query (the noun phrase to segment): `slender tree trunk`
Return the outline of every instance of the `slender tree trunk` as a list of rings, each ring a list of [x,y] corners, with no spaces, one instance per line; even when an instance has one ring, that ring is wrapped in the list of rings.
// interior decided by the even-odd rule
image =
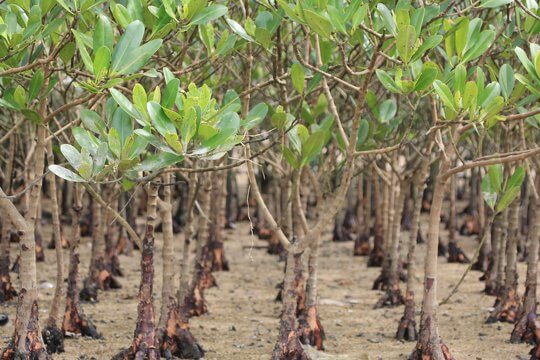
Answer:
[[[210,199],[212,192],[214,176],[205,173],[203,183],[203,188],[199,195],[200,215],[199,213],[196,247],[196,251],[192,281],[185,300],[188,307],[190,316],[200,316],[208,311],[204,297],[204,290],[209,287],[215,284],[214,279],[211,273],[211,268],[205,269],[204,265],[208,263],[203,260],[203,250],[204,244],[208,239],[208,224],[210,212]]]
[[[534,340],[535,323],[537,306],[537,282],[538,258],[540,235],[540,199],[532,197],[531,200],[532,211],[530,220],[531,224],[528,234],[527,265],[527,271],[525,285],[525,293],[523,297],[523,306],[515,326],[511,335],[511,343],[518,343],[523,342],[532,343]],[[537,172],[536,181],[536,189],[540,191],[540,177]]]
[[[374,236],[374,243],[368,261],[368,266],[373,267],[381,266],[383,261],[383,251],[384,241],[383,232],[382,215],[382,211],[381,206],[375,206]],[[377,177],[375,172],[373,171],[371,179],[373,183],[373,200],[374,204],[380,204],[381,197],[380,196],[380,183]]]
[[[396,335],[396,339],[401,340],[416,341],[418,337],[418,333],[416,328],[415,311],[416,306],[415,302],[414,285],[416,274],[415,254],[417,241],[417,236],[419,232],[420,224],[420,217],[422,205],[422,196],[425,186],[425,181],[428,175],[430,157],[425,155],[420,168],[413,179],[412,198],[414,205],[408,242],[407,263],[407,284],[406,288],[404,313],[398,325],[398,329]],[[432,148],[428,147],[428,153]]]
[[[6,199],[4,191],[0,191],[0,206],[5,214],[9,217],[18,231],[20,251],[20,270],[19,274],[21,287],[19,294],[13,339],[2,355],[2,360],[7,360],[20,358],[45,359],[49,358],[44,345],[40,329],[38,317],[39,313],[38,306],[38,291],[36,281],[36,264],[35,237],[34,233],[38,207],[40,200],[42,181],[37,181],[30,191],[27,214],[25,220],[10,200]],[[38,125],[36,136],[37,140],[34,158],[34,168],[36,176],[41,176],[44,172],[45,148],[45,127]]]
[[[160,358],[159,349],[156,333],[152,291],[153,291],[154,268],[153,264],[154,248],[154,227],[157,211],[158,184],[151,182],[147,188],[147,217],[145,238],[143,238],[141,260],[141,282],[138,296],[139,300],[137,321],[133,341],[130,347],[113,357],[116,360],[136,360],[141,359],[156,360]]]
[[[70,241],[70,259],[67,286],[65,311],[62,326],[62,331],[64,336],[80,335],[95,338],[101,338],[94,325],[85,315],[79,300],[79,293],[78,289],[79,277],[79,267],[80,259],[79,250],[81,234],[81,222],[83,206],[82,204],[83,190],[78,184],[74,184],[75,190],[74,189],[72,212],[72,235]]]
[[[457,225],[457,221],[456,190],[457,192],[456,183],[456,175],[452,175],[450,181],[450,208],[448,222],[448,229],[449,233],[448,240],[448,263],[468,263],[469,259],[459,245],[457,239],[456,235]],[[476,202],[476,199],[473,200]]]
[[[397,181],[399,188],[394,186],[393,193],[398,192],[398,193],[394,202],[394,213],[392,222],[392,226],[390,230],[390,243],[388,249],[388,269],[383,282],[386,282],[385,287],[385,292],[378,301],[375,306],[375,308],[387,307],[394,307],[405,303],[405,299],[404,299],[399,286],[400,256],[399,250],[400,238],[401,219],[403,208],[403,203],[405,196],[405,192],[407,188],[408,181]]]
[[[61,233],[56,177],[51,171],[48,176],[50,185],[51,203],[52,223],[53,233],[56,240],[55,252],[56,258],[56,285],[48,320],[42,334],[49,353],[60,353],[64,351],[63,335],[59,325],[59,322],[61,302],[64,297],[63,293],[64,287],[64,262],[63,249],[61,241]],[[47,145],[47,161],[49,166],[54,164],[54,157],[51,140]]]
[[[163,234],[163,276],[162,295],[161,312],[158,330],[158,336],[161,355],[167,359],[171,359],[175,356],[182,358],[198,359],[203,357],[204,353],[189,330],[189,318],[186,312],[181,309],[174,295],[174,288],[171,284],[178,283],[178,278],[175,264],[176,262],[174,248],[173,220],[172,215],[171,191],[169,186],[165,186],[163,190],[163,201],[159,201],[160,213],[162,218]],[[162,176],[164,185],[170,183],[170,174],[167,173]]]
[[[508,209],[508,230],[506,252],[505,282],[502,291],[496,300],[495,308],[487,319],[488,324],[499,321],[513,323],[517,320],[517,316],[520,309],[520,304],[517,289],[518,278],[517,273],[517,247],[519,232],[519,210],[520,204],[519,199],[515,199]]]
[[[433,197],[430,208],[428,239],[424,273],[425,273],[423,298],[419,337],[415,348],[411,356],[411,360],[454,360],[448,349],[439,336],[436,313],[437,305],[436,295],[437,281],[437,267],[438,249],[440,226],[440,217],[445,191],[447,179],[442,176],[450,168],[450,161],[441,155],[441,162],[438,176],[436,178],[433,193]]]
[[[369,239],[370,229],[369,222],[370,214],[367,210],[367,203],[371,202],[370,182],[366,182],[366,194],[364,194],[364,185],[363,176],[359,175],[357,182],[357,198],[356,215],[357,227],[353,253],[354,256],[365,256],[369,255],[370,249]]]
[[[11,223],[7,217],[3,217],[1,220],[2,224],[1,230],[0,247],[0,304],[10,300],[17,296],[17,293],[11,281],[10,272],[10,249],[11,227]]]
[[[296,312],[297,304],[295,282],[295,264],[302,255],[302,252],[297,251],[297,243],[292,243],[287,253],[286,267],[283,291],[283,297],[282,314],[280,320],[280,329],[279,336],[273,351],[272,360],[308,360],[309,358],[303,349],[301,345],[296,327]]]

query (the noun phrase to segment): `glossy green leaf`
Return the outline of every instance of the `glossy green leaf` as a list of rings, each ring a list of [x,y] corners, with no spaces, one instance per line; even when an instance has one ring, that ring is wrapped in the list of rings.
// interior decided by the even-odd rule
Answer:
[[[298,93],[302,93],[304,89],[305,83],[305,72],[303,66],[299,63],[294,63],[291,67],[290,73],[291,75],[291,79],[294,87]]]

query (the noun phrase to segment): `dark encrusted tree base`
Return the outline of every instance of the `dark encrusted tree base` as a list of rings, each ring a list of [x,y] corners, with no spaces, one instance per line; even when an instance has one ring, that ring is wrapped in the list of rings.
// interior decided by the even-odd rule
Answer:
[[[451,354],[447,346],[440,340],[438,344],[429,343],[425,344],[417,343],[417,344],[413,352],[409,358],[409,360],[456,360]]]
[[[5,276],[0,276],[0,303],[12,300],[13,299],[17,296],[17,293],[13,285],[9,276],[9,275]]]
[[[366,234],[360,234],[356,239],[354,245],[353,255],[356,256],[368,256],[370,252],[369,236]]]
[[[466,264],[470,263],[470,260],[464,252],[457,244],[453,242],[449,242],[448,247],[448,262],[451,263],[459,263]]]
[[[200,316],[208,312],[208,309],[204,297],[204,293],[203,289],[196,285],[190,292],[190,293],[185,300],[188,311],[188,315],[191,317],[196,316]]]
[[[530,313],[521,313],[520,317],[516,323],[514,328],[511,334],[510,341],[512,343],[522,343],[535,344],[535,323],[537,316],[535,312]]]
[[[321,323],[315,305],[309,308],[302,311],[298,318],[298,322],[299,324],[297,333],[301,342],[301,343],[315,347],[319,350],[324,350],[324,346],[323,342],[325,338],[325,334],[324,329]]]
[[[377,309],[387,307],[394,307],[399,306],[405,304],[405,300],[397,284],[392,284],[394,285],[387,284],[385,293],[381,296],[373,308]]]
[[[76,307],[71,305],[71,302],[68,300],[66,307],[62,329],[64,336],[69,336],[80,335],[90,337],[96,339],[100,339],[102,336],[98,332],[96,328],[92,322],[86,318],[85,314]]]
[[[46,326],[42,331],[42,336],[48,353],[51,354],[56,353],[60,353],[64,352],[64,335],[62,331],[58,327]]]
[[[274,348],[271,360],[311,360],[303,348],[298,337],[297,331],[291,331],[287,334],[281,334],[279,339]]]
[[[438,256],[445,257],[447,256],[448,250],[448,246],[444,244],[439,240],[438,247]]]
[[[87,278],[83,281],[83,287],[79,294],[81,301],[94,302],[98,302],[98,289],[101,290],[119,289],[122,287],[119,281],[113,276],[109,270],[105,269],[100,269],[96,280],[91,279]]]
[[[396,340],[416,341],[418,338],[418,334],[416,326],[415,317],[415,310],[414,293],[408,291],[406,294],[404,314],[400,320],[398,327],[396,335]]]
[[[519,299],[514,290],[510,290],[506,289],[501,296],[497,298],[495,308],[490,314],[485,323],[506,322],[511,323],[515,323],[518,315],[520,311],[520,303]]]
[[[42,341],[39,330],[38,312],[38,306],[37,301],[34,301],[31,306],[27,330],[26,339],[19,339],[16,332],[14,336],[2,353],[0,357],[1,360],[27,360],[49,360],[51,358],[47,352],[44,344]],[[18,300],[18,308],[22,307],[27,295],[26,291],[23,289],[19,295]],[[19,346],[19,342],[24,342],[24,351],[20,351],[22,346]],[[19,320],[16,318],[15,321],[16,325]]]
[[[377,248],[373,248],[370,253],[369,256],[367,266],[370,267],[381,267],[384,259],[384,256],[382,250]]]
[[[167,322],[164,328],[159,330],[158,335],[160,346],[161,356],[167,359],[181,358],[182,359],[200,359],[204,357],[204,351],[198,343],[190,331],[187,319],[182,320],[180,313],[181,310],[177,304],[173,304],[169,309]]]

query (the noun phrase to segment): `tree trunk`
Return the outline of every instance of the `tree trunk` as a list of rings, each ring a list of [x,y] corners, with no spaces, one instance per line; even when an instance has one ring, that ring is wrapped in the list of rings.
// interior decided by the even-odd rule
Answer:
[[[19,294],[13,339],[2,354],[2,360],[19,359],[48,359],[49,357],[45,349],[40,329],[38,317],[38,291],[36,281],[36,258],[34,233],[38,207],[40,200],[42,181],[37,181],[30,191],[27,214],[25,220],[11,201],[5,198],[5,193],[0,190],[0,205],[3,213],[7,214],[18,231],[20,251],[20,270],[19,274],[21,287]],[[45,143],[45,135],[46,129],[42,126],[38,126],[36,136],[37,140],[33,166],[36,176],[40,176],[44,173]]]
[[[415,302],[414,285],[416,274],[415,254],[417,241],[417,237],[419,233],[420,225],[420,217],[422,206],[422,195],[424,191],[426,179],[428,175],[430,156],[425,156],[418,171],[413,178],[412,195],[412,201],[414,205],[408,242],[407,263],[407,282],[405,298],[405,306],[404,313],[398,325],[398,329],[396,335],[397,340],[417,341],[418,333],[416,328],[415,313]],[[432,147],[428,146],[428,154]]]
[[[84,313],[79,300],[78,284],[80,256],[79,249],[81,234],[81,216],[83,208],[82,205],[83,189],[77,184],[75,184],[72,211],[72,235],[70,241],[70,258],[66,297],[66,303],[62,327],[62,331],[64,336],[80,335],[95,338],[101,338],[93,323],[88,319]]]
[[[198,359],[203,357],[204,353],[189,330],[189,318],[185,309],[181,309],[175,298],[173,284],[177,283],[175,267],[176,259],[175,259],[171,195],[171,191],[169,186],[165,186],[163,190],[163,201],[160,201],[160,213],[162,218],[163,238],[163,276],[161,314],[158,329],[158,336],[161,355],[167,359],[172,359],[174,356],[182,358]],[[165,173],[162,178],[165,184],[170,183],[170,173]]]
[[[381,206],[375,206],[374,236],[374,240],[373,247],[370,254],[368,261],[368,267],[377,267],[382,265],[383,259],[383,251],[384,241],[383,232],[382,215],[382,211]],[[376,205],[380,204],[380,183],[379,181],[374,170],[371,177],[373,184],[373,201]]]
[[[371,185],[369,181],[366,181],[366,194],[364,194],[364,185],[363,176],[359,174],[357,185],[357,206],[356,211],[357,225],[356,236],[353,253],[354,256],[365,256],[369,255],[370,249],[369,239],[370,231],[370,215],[371,210],[369,205],[369,211],[368,208],[367,203],[371,203]]]
[[[280,330],[278,339],[274,347],[272,356],[272,360],[308,360],[309,358],[303,349],[301,344],[295,322],[296,318],[297,302],[295,284],[295,264],[302,255],[302,253],[297,251],[297,243],[293,243],[290,247],[287,256],[283,293],[283,298],[282,313],[280,321]]]
[[[425,270],[424,289],[419,337],[415,348],[411,356],[410,360],[450,360],[454,359],[448,349],[439,336],[436,313],[437,305],[436,295],[437,281],[437,267],[438,249],[440,226],[440,217],[445,191],[445,187],[447,180],[442,175],[450,166],[450,161],[446,159],[441,154],[441,163],[438,176],[435,181],[435,186],[433,192],[433,197],[430,208],[427,250],[425,261]]]
[[[406,181],[397,181],[399,188],[394,185],[393,193],[398,192],[393,206],[394,210],[391,216],[392,220],[389,236],[390,243],[388,247],[387,262],[387,269],[381,273],[382,278],[380,281],[382,286],[385,290],[385,292],[375,305],[375,308],[389,307],[393,307],[406,303],[399,287],[399,276],[400,260],[399,247],[400,239],[401,217],[403,209],[403,203],[408,182]]]
[[[457,224],[456,192],[456,175],[452,175],[450,181],[450,208],[448,220],[448,230],[449,234],[448,239],[448,263],[469,263],[470,261],[464,252],[458,244],[456,236]],[[476,202],[476,199],[473,200]]]
[[[147,217],[145,238],[143,238],[141,260],[141,283],[138,296],[139,300],[137,321],[133,341],[130,347],[114,356],[113,359],[118,360],[146,359],[151,360],[156,360],[160,358],[159,349],[156,334],[152,292],[153,288],[154,269],[153,265],[154,247],[154,226],[156,218],[157,200],[158,185],[152,182],[147,186]]]
[[[17,296],[17,293],[11,281],[10,272],[10,253],[11,223],[7,217],[3,217],[1,221],[2,221],[0,244],[0,304],[10,300]]]
[[[493,323],[499,321],[513,323],[517,320],[517,316],[520,309],[520,304],[517,292],[517,285],[518,281],[517,272],[517,247],[519,232],[519,210],[520,204],[519,199],[515,199],[508,209],[508,236],[506,251],[506,258],[505,279],[504,286],[501,293],[496,299],[495,308],[487,319],[487,323]]]
[[[537,301],[537,278],[538,256],[540,236],[540,199],[532,197],[531,201],[532,211],[530,220],[531,224],[528,234],[527,263],[527,272],[525,284],[526,289],[523,298],[523,309],[519,314],[518,319],[511,335],[511,343],[517,343],[526,342],[531,344],[534,340],[534,329],[535,331],[534,320],[536,319]],[[537,172],[536,181],[536,189],[540,191],[540,177]]]
[[[205,266],[211,266],[211,264],[203,258],[203,250],[204,244],[208,239],[208,223],[210,211],[210,197],[212,193],[212,188],[214,176],[208,174],[204,174],[203,186],[202,191],[199,195],[200,212],[198,222],[197,238],[196,247],[196,251],[192,281],[187,294],[185,301],[189,310],[189,316],[200,316],[208,311],[204,297],[204,290],[214,285],[215,281],[211,273],[211,267],[205,268]]]
[[[60,308],[63,297],[64,281],[64,264],[63,247],[61,241],[61,234],[57,188],[56,183],[56,176],[51,172],[48,176],[50,186],[51,202],[52,223],[53,233],[56,240],[55,252],[56,258],[56,285],[48,320],[42,334],[49,353],[60,353],[64,351],[64,346],[63,335],[59,325]],[[52,146],[52,140],[47,143],[47,158],[49,166],[54,164],[54,156]]]

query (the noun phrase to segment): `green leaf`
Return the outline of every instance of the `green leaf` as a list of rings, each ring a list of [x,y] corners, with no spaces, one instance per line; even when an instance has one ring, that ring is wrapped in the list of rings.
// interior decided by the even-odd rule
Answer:
[[[517,167],[512,175],[508,181],[505,191],[497,204],[496,211],[500,212],[507,208],[521,192],[521,185],[524,179],[525,175],[525,171],[523,167]]]
[[[133,56],[139,56],[141,51],[137,51],[142,41],[144,34],[144,24],[140,21],[136,20],[128,25],[124,33],[115,47],[112,56],[112,63],[111,70],[122,75],[126,69],[133,63]]]
[[[397,107],[396,102],[394,99],[387,99],[380,104],[378,118],[381,123],[388,123],[395,115],[397,111]]]
[[[196,14],[192,19],[190,23],[192,25],[202,25],[219,18],[227,14],[227,6],[213,4]]]
[[[433,84],[435,90],[445,105],[453,111],[456,112],[456,110],[454,104],[454,99],[451,91],[449,87],[444,83],[439,80],[435,80]]]
[[[179,89],[180,84],[180,80],[175,78],[168,82],[165,89],[163,94],[162,103],[163,107],[171,109],[173,107],[177,97]]]
[[[463,52],[467,46],[468,41],[469,37],[468,38],[469,30],[469,24],[470,22],[468,17],[460,18],[455,33],[455,43],[456,51],[459,56],[463,55]]]
[[[303,92],[305,85],[305,72],[303,66],[299,63],[295,63],[291,66],[290,75],[291,73],[291,78],[293,85],[297,92],[301,94]]]
[[[108,142],[109,148],[114,155],[118,158],[120,158],[121,150],[122,146],[119,134],[116,128],[112,128],[109,130],[108,137]]]
[[[475,107],[476,107],[478,92],[477,86],[475,82],[471,81],[470,81],[465,84],[465,88],[463,94],[463,108],[471,110]]]
[[[388,90],[394,93],[401,93],[401,91],[398,87],[394,80],[392,79],[388,73],[383,70],[377,69],[376,71],[376,75],[379,80],[384,87]]]
[[[65,180],[73,182],[86,182],[82,177],[75,173],[61,166],[57,165],[51,165],[47,168],[57,176]]]
[[[367,139],[369,132],[370,128],[369,123],[366,119],[361,119],[358,131],[357,146],[361,146]]]
[[[491,30],[486,30],[481,32],[477,40],[472,44],[467,44],[470,46],[463,56],[463,62],[471,61],[475,59],[486,52],[493,42],[495,38],[495,32]]]
[[[163,136],[170,133],[176,133],[176,129],[174,125],[165,114],[162,109],[160,104],[155,102],[151,101],[147,103],[147,110],[153,124],[158,132]]]
[[[247,33],[243,26],[234,20],[227,18],[225,20],[233,31],[234,32],[242,38],[250,42],[254,42],[254,39],[249,35]]]
[[[427,62],[422,65],[422,70],[419,77],[415,82],[414,91],[421,91],[429,87],[433,82],[436,78],[438,74],[438,67],[435,63],[431,62]]]
[[[84,124],[85,128],[97,134],[105,134],[106,130],[105,124],[99,115],[95,112],[91,110],[87,109],[83,109],[80,113],[80,117],[83,124]]]
[[[72,31],[75,37],[76,44],[84,64],[87,71],[92,72],[93,72],[93,63],[84,43],[81,33],[80,33],[74,29],[72,29]]]
[[[116,102],[127,114],[136,119],[142,119],[142,117],[139,112],[129,100],[119,91],[111,87],[110,92],[113,98]]]
[[[312,133],[305,142],[302,146],[302,157],[301,166],[305,165],[318,155],[319,155],[322,149],[325,145],[328,140],[328,131],[317,131]]]
[[[512,67],[507,64],[503,64],[500,69],[499,74],[499,82],[501,86],[501,91],[506,100],[510,97],[513,90],[515,81],[514,77],[514,73]]]
[[[82,162],[82,157],[78,150],[76,148],[69,144],[62,144],[60,147],[61,152],[66,159],[73,168],[77,170],[80,166]]]
[[[335,7],[331,5],[329,5],[327,9],[328,13],[331,23],[335,29],[336,28],[339,31],[344,34],[347,34],[347,31],[345,27],[343,19],[345,18],[345,17],[342,10],[340,10]]]
[[[415,49],[416,39],[416,31],[413,25],[404,25],[398,33],[396,41],[396,47],[399,54],[403,62],[408,63]]]
[[[264,103],[259,103],[251,109],[246,117],[242,123],[246,131],[252,129],[263,121],[267,114],[268,110],[268,106]]]
[[[512,3],[514,1],[512,0],[482,0],[481,4],[480,5],[481,8],[495,8]]]
[[[101,46],[98,50],[95,55],[93,65],[94,75],[98,78],[105,76],[109,68],[111,56],[110,49],[105,46]]]
[[[152,55],[161,47],[162,43],[162,39],[157,39],[149,42],[143,45],[132,51],[128,54],[127,58],[122,61],[115,70],[119,74],[130,74],[135,72],[145,65]]]
[[[425,39],[422,45],[420,45],[411,58],[411,62],[417,61],[418,60],[423,57],[426,52],[427,51],[439,45],[443,38],[443,36],[439,35],[434,35]]]
[[[44,82],[44,76],[42,71],[41,70],[37,70],[32,77],[31,81],[30,82],[28,90],[27,99],[29,103],[38,96],[42,86]]]
[[[390,11],[385,5],[381,3],[377,3],[377,7],[376,5],[377,10],[381,16],[381,19],[386,29],[395,37],[399,34],[397,34],[397,29],[396,24],[392,15]]]
[[[95,30],[94,29],[93,44],[93,49],[96,53],[100,48],[104,46],[108,48],[111,53],[113,51],[114,37],[111,25],[109,19],[104,15],[99,15]]]
[[[514,50],[520,61],[528,73],[531,77],[533,79],[540,81],[539,75],[536,74],[536,70],[535,67],[528,57],[524,50],[516,46],[515,50]]]
[[[333,29],[331,24],[329,20],[325,17],[319,14],[307,9],[306,8],[303,12],[307,25],[316,33],[324,38],[331,38],[331,34]]]
[[[98,140],[86,130],[80,127],[75,127],[71,130],[75,140],[81,149],[87,150],[90,154],[94,155],[98,150],[99,144]]]
[[[162,153],[164,154],[154,155],[148,156],[145,160],[134,168],[134,170],[139,171],[150,171],[148,172],[157,171],[166,168],[183,160],[184,156],[170,153]]]

